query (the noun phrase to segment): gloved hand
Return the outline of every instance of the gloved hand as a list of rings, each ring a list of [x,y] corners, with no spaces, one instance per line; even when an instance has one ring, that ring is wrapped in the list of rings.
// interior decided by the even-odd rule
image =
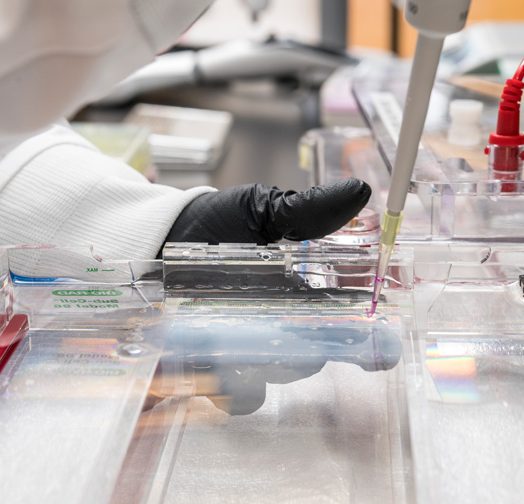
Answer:
[[[278,241],[283,238],[296,241],[320,238],[337,230],[356,216],[367,203],[371,194],[371,189],[367,183],[357,179],[351,179],[327,186],[314,187],[304,192],[286,191],[258,184],[244,185],[202,195],[191,202],[178,217],[168,236],[166,241],[179,242],[202,242],[211,244],[226,243],[254,243],[262,245]]]

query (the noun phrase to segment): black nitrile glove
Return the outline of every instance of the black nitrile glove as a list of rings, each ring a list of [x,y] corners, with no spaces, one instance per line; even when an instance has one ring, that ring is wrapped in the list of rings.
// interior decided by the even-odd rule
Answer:
[[[259,184],[243,185],[205,194],[197,198],[186,207],[177,219],[168,236],[166,241],[177,242],[200,242],[212,244],[227,243],[255,243],[261,245],[279,241],[283,238],[298,241],[323,237],[339,229],[356,216],[367,203],[371,194],[371,188],[363,181],[356,179],[350,179],[328,186],[316,186],[304,192],[282,191],[275,187],[270,187]]]

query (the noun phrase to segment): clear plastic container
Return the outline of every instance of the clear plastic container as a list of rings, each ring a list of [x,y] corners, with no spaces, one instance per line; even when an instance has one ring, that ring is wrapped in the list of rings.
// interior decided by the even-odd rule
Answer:
[[[129,165],[139,172],[146,176],[150,180],[155,180],[155,175],[154,168],[152,163],[148,140],[150,132],[146,127],[127,124],[99,123],[73,123],[72,125],[75,130],[101,150],[104,154],[117,159]]]
[[[184,189],[200,185],[210,185],[212,172],[218,168],[227,150],[230,131],[233,123],[233,116],[229,113],[224,111],[204,110],[161,105],[137,104],[124,120],[129,124],[148,128],[151,132],[149,142],[154,163],[158,170],[158,182]]]
[[[4,434],[0,447],[0,494],[6,502],[70,503],[237,502],[322,501],[383,502],[394,498],[399,482],[393,483],[387,405],[388,378],[401,358],[401,339],[412,319],[412,252],[399,252],[392,261],[379,318],[369,319],[365,316],[376,255],[374,250],[305,246],[207,246],[186,244],[166,248],[164,261],[111,261],[83,248],[24,247],[8,249],[3,274],[14,301],[10,322],[22,316],[30,323],[0,376],[0,425]],[[31,263],[39,273],[29,275]]]
[[[216,168],[224,152],[233,120],[233,116],[229,112],[186,108],[161,105],[140,104],[135,106],[125,120],[129,124],[148,128],[152,132],[149,141],[154,161],[161,170],[188,170],[211,171]]]
[[[512,193],[518,190],[520,182],[522,178],[522,170],[524,151],[524,146],[513,146],[513,147],[494,145],[487,145],[486,150],[489,160],[489,173],[492,178],[503,181],[502,190],[508,193]]]
[[[259,247],[247,245],[212,246],[183,243],[166,247],[163,261],[111,261],[83,248],[16,247],[3,251],[3,292],[9,291],[8,324],[19,343],[0,373],[0,425],[4,434],[0,447],[0,494],[6,502],[98,503],[273,502],[350,502],[363,503],[520,502],[524,481],[519,472],[524,463],[524,416],[521,386],[524,363],[524,299],[523,295],[524,249],[521,245],[502,245],[411,242],[402,246],[393,257],[378,316],[366,318],[376,257],[376,248],[308,245]],[[42,276],[27,277],[26,258],[37,258]],[[62,262],[64,274],[56,277],[57,261]]]
[[[519,171],[499,174],[489,169],[489,160],[484,151],[490,131],[495,128],[498,101],[439,82],[435,87],[408,195],[399,240],[485,240],[514,241],[524,239],[524,184]],[[328,130],[313,130],[305,135],[300,146],[301,165],[312,173],[312,184],[330,183],[352,176],[364,179],[370,184],[374,192],[368,208],[381,215],[385,208],[390,176],[395,158],[403,104],[407,84],[405,80],[386,78],[353,83],[353,92],[369,128],[336,128]],[[484,143],[474,147],[463,147],[449,144],[447,137],[450,122],[447,111],[450,102],[456,99],[471,98],[483,101],[484,105],[480,126]],[[338,241],[348,244],[357,243],[351,236],[338,237]]]
[[[524,271],[524,249],[520,246],[449,246],[422,248],[415,255],[417,329],[404,349],[404,382],[409,418],[409,438],[414,471],[417,502],[432,503],[453,502],[470,503],[493,502],[516,503],[521,501],[524,481],[520,474],[524,461],[524,405],[521,386],[524,367],[524,339],[522,335],[524,320],[524,299],[520,278]]]

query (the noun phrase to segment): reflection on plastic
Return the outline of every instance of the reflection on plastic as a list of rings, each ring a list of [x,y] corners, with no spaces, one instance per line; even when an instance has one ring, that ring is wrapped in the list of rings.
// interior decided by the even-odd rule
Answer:
[[[360,311],[360,307],[343,300],[305,303],[277,302],[265,301],[261,303],[236,300],[229,303],[201,299],[187,300],[179,305],[170,329],[171,337],[170,354],[162,359],[162,371],[184,368],[184,374],[195,381],[195,395],[209,395],[217,406],[232,414],[250,414],[264,404],[266,383],[284,384],[308,377],[320,371],[328,361],[356,364],[366,371],[390,370],[397,364],[401,355],[399,317],[377,317],[373,319],[353,313]]]

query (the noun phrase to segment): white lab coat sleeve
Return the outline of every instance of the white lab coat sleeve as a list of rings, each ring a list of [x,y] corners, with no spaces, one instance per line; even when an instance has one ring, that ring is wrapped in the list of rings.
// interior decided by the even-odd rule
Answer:
[[[151,183],[133,169],[121,162],[106,156],[66,126],[56,124],[51,129],[24,142],[0,161],[0,245],[45,243],[63,246],[92,245],[103,258],[152,259],[159,252],[172,225],[185,206],[195,198],[214,189],[207,187],[199,187],[185,191],[170,187]],[[31,266],[27,265],[25,273],[31,273]]]

